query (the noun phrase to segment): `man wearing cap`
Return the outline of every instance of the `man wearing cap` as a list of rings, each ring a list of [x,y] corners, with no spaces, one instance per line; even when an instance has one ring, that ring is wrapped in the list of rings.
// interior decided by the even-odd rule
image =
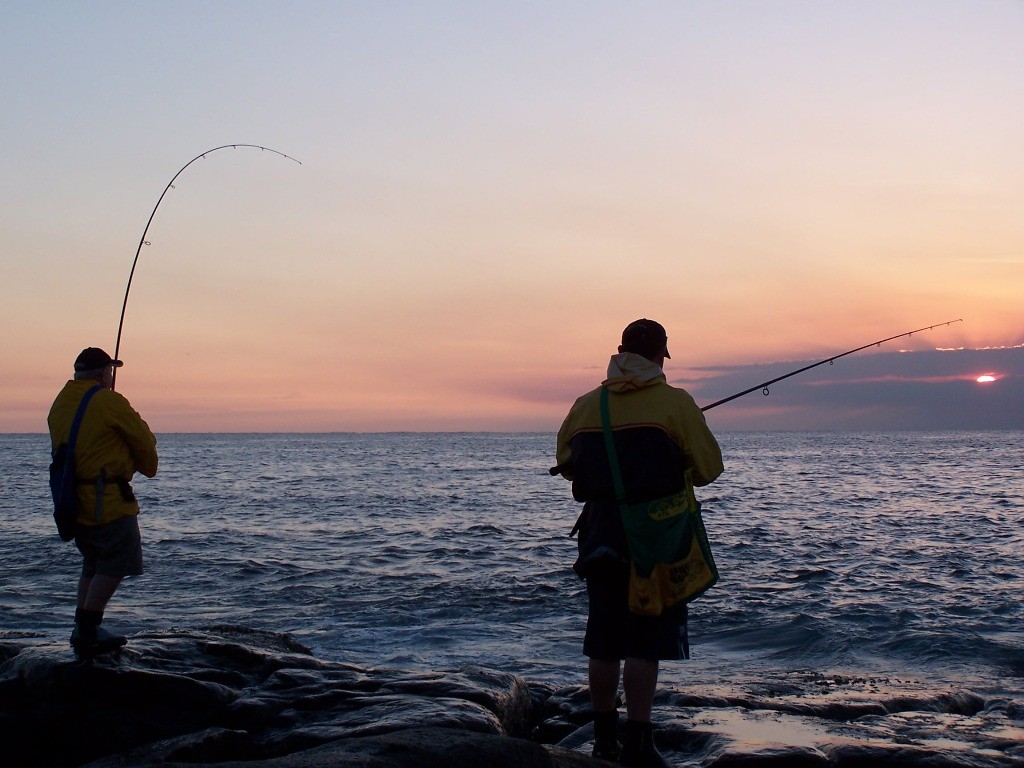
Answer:
[[[626,497],[632,503],[670,496],[712,482],[724,471],[720,449],[692,397],[685,390],[668,385],[663,369],[664,360],[670,358],[665,329],[654,320],[640,319],[625,327],[617,354],[611,357],[607,378],[601,386],[577,399],[557,434],[557,471],[573,482],[573,498],[585,503],[579,522],[579,556],[573,568],[587,583],[589,610],[583,651],[589,658],[589,683],[594,716],[594,756],[633,766],[663,766],[667,764],[654,745],[650,718],[660,661],[688,657],[686,605],[675,606],[656,617],[635,615],[628,608],[630,556],[605,443],[600,404],[602,388],[607,390],[609,418]],[[621,751],[617,738],[618,713],[616,708],[620,671],[620,661],[627,716]]]
[[[83,397],[94,387],[100,387],[86,406],[74,450],[79,514],[76,521],[76,544],[83,557],[83,566],[78,587],[75,623],[70,642],[77,652],[86,654],[120,647],[127,641],[123,636],[112,634],[100,626],[108,602],[125,576],[141,575],[143,571],[141,541],[137,519],[139,506],[130,483],[136,470],[151,478],[156,474],[158,462],[155,437],[146,423],[122,395],[112,390],[114,368],[124,365],[101,349],[90,347],[81,352],[74,364],[74,379],[67,382],[55,400],[48,415],[48,424],[53,448],[68,442],[72,423]]]

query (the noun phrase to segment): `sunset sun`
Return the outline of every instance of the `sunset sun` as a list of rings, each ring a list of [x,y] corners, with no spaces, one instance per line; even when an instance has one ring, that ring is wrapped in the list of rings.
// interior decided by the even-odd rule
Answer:
[[[977,377],[976,382],[981,383],[990,383],[996,381],[995,375],[989,374],[984,374]]]

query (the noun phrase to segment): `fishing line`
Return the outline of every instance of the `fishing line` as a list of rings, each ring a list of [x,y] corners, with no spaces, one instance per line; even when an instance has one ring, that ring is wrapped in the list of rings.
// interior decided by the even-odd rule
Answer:
[[[302,165],[300,161],[288,155],[276,150],[258,145],[248,144],[228,144],[209,149],[195,157],[179,169],[164,189],[150,215],[141,237],[132,265],[126,288],[119,321],[115,348],[114,359],[118,359],[120,345],[126,309],[133,277],[143,246],[151,244],[146,239],[149,228],[159,207],[168,191],[172,189],[177,178],[192,164],[212,153],[223,149],[252,148],[272,153]],[[116,381],[117,368],[115,366],[111,383],[112,390]]]
[[[836,360],[859,351],[907,336],[960,322],[963,319],[956,319],[895,335],[869,343],[800,368],[791,372],[756,385],[730,396],[714,402],[699,409],[703,412],[756,391],[761,390],[766,397],[770,394],[768,386],[824,364],[831,364]],[[571,462],[550,468],[548,471],[550,475],[554,476],[571,467]]]
[[[702,407],[701,412],[706,411],[758,390],[766,396],[770,394],[769,386],[776,383],[826,363],[831,364],[838,359],[873,346],[879,346],[884,343],[900,338],[962,321],[962,319],[957,319],[906,332],[867,344],[833,356],[783,375],[761,383],[735,394]]]

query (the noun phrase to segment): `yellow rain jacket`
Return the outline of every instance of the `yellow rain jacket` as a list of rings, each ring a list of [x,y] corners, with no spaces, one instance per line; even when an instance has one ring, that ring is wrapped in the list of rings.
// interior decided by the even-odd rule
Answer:
[[[723,472],[722,453],[698,406],[685,390],[668,385],[662,368],[645,358],[629,352],[612,356],[603,386],[609,390],[612,427],[628,501],[632,503],[662,498],[685,491],[692,498],[692,487],[710,484]],[[573,482],[573,498],[586,504],[577,524],[579,532],[579,557],[574,568],[583,577],[592,563],[606,556],[623,561],[631,560],[613,482],[601,423],[600,396],[602,386],[578,398],[558,431],[556,453],[560,473]]]
[[[158,463],[155,437],[146,423],[121,394],[108,389],[101,389],[93,397],[87,406],[79,431],[74,454],[78,487],[79,515],[76,522],[86,525],[105,524],[124,516],[139,514],[139,506],[128,484],[137,470],[150,478],[156,474]],[[69,380],[53,403],[47,419],[53,448],[68,441],[72,422],[82,399],[87,391],[99,382],[91,380]]]
[[[669,385],[661,368],[643,357],[630,353],[621,353],[612,357],[608,369],[608,377],[602,385],[610,390],[614,398],[612,428],[616,432],[633,429],[660,431],[681,449],[683,464],[679,470],[690,470],[694,486],[703,486],[713,482],[724,470],[719,446],[706,424],[704,417],[687,391]],[[570,480],[574,479],[573,440],[582,434],[593,435],[604,453],[599,401],[600,387],[578,398],[558,433],[556,462],[567,469],[561,473]]]

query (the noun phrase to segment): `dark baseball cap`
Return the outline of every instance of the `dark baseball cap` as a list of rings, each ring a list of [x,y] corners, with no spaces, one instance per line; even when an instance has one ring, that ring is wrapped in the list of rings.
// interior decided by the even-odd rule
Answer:
[[[657,356],[664,350],[666,358],[670,358],[667,348],[667,335],[663,326],[657,322],[649,319],[643,318],[630,323],[623,331],[621,344],[624,351],[638,354],[649,359]]]
[[[113,359],[110,355],[103,350],[99,348],[90,347],[83,350],[76,359],[74,365],[74,370],[78,372],[98,370],[110,366],[117,368],[124,366],[122,361]]]

